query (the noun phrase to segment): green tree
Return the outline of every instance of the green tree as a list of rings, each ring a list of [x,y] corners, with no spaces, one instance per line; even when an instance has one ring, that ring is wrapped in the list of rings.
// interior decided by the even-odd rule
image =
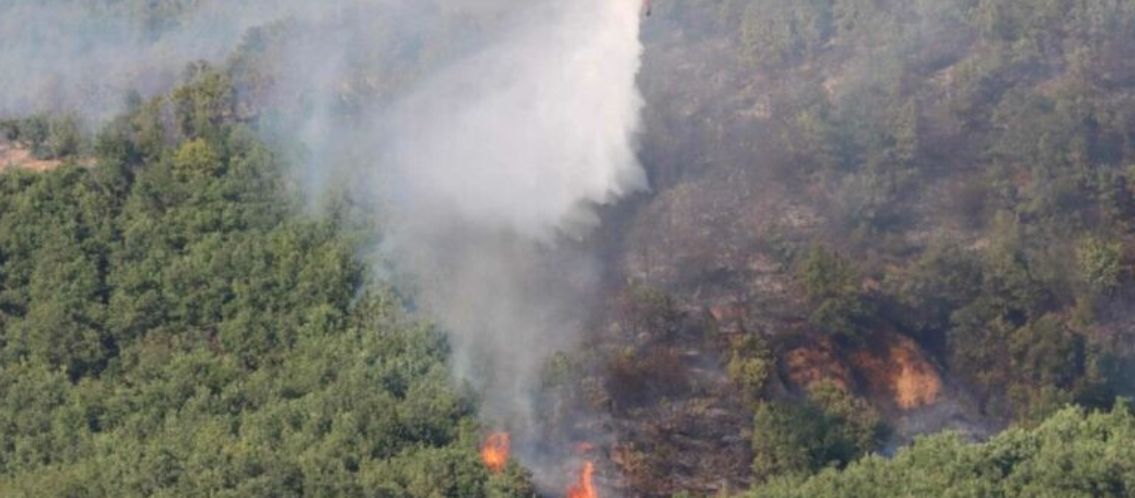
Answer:
[[[1120,288],[1126,275],[1126,270],[1123,259],[1122,244],[1118,242],[1105,241],[1095,238],[1091,238],[1081,242],[1076,253],[1080,279],[1094,295],[1109,295]]]
[[[739,386],[746,401],[751,402],[761,399],[770,377],[774,374],[775,364],[775,359],[769,346],[760,336],[750,334],[735,340],[732,346],[730,359],[726,366],[726,371],[731,380]]]
[[[1135,482],[1135,445],[1130,444],[1135,434],[1135,419],[1128,408],[1121,406],[1108,413],[1087,413],[1071,408],[1058,412],[1035,429],[1012,429],[984,443],[972,443],[954,433],[924,438],[889,459],[873,456],[859,460],[842,471],[828,470],[808,479],[780,478],[753,490],[744,496],[767,498],[816,498],[901,496],[1002,496],[1008,498],[1043,496],[1082,497],[1125,497]]]
[[[0,438],[0,496],[534,496],[528,475],[514,467],[507,476],[491,476],[478,460],[474,402],[453,387],[446,363],[449,349],[439,331],[410,319],[390,290],[364,282],[355,235],[338,220],[307,220],[281,178],[283,164],[220,104],[232,91],[217,87],[224,79],[204,74],[179,91],[182,133],[168,133],[162,125],[163,97],[137,106],[100,132],[96,166],[65,166],[42,173],[0,173]]]
[[[831,381],[822,381],[809,388],[808,399],[802,402],[772,402],[759,405],[756,412],[752,440],[754,454],[753,471],[762,480],[786,476],[806,476],[828,467],[842,467],[862,456],[879,449],[885,429],[880,415],[864,400],[856,398]]]
[[[803,284],[805,293],[813,309],[809,319],[815,326],[828,333],[848,337],[858,337],[870,314],[868,305],[860,292],[859,276],[852,263],[838,254],[817,245],[810,250],[801,263],[798,272],[798,276]]]

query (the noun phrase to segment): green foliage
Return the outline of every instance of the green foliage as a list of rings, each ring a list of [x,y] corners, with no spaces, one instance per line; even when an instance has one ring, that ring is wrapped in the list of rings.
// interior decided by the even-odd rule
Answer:
[[[1123,252],[1122,244],[1118,242],[1107,242],[1094,238],[1090,238],[1081,243],[1077,252],[1077,260],[1079,268],[1080,278],[1088,287],[1092,293],[1099,295],[1108,295],[1118,290],[1126,276],[1126,270],[1123,258]]]
[[[37,174],[16,171],[0,174],[0,451],[0,496],[534,496],[527,475],[515,468],[504,476],[490,476],[477,458],[479,431],[472,419],[473,403],[453,389],[445,363],[449,348],[437,331],[409,320],[389,291],[365,285],[350,233],[333,222],[304,220],[285,191],[277,158],[232,119],[224,77],[204,70],[174,94],[179,130],[166,130],[161,117],[165,98],[142,104],[101,131],[97,145],[99,164],[90,168],[68,166]]]
[[[673,334],[680,323],[681,313],[672,297],[662,290],[644,285],[633,285],[625,293],[620,302],[619,319],[626,324],[630,332],[637,335],[645,333],[658,337],[663,337]]]
[[[1059,412],[1035,429],[1012,429],[981,445],[970,443],[955,435],[941,435],[923,439],[890,459],[874,456],[858,461],[842,471],[826,471],[807,479],[782,478],[758,488],[746,496],[766,498],[904,497],[908,496],[1007,497],[1127,497],[1135,482],[1135,419],[1128,407],[1121,406],[1109,413],[1086,413],[1072,408]]]
[[[953,312],[971,301],[982,290],[983,269],[980,261],[973,252],[949,244],[939,243],[929,248],[902,273],[888,275],[887,282],[891,293],[903,306],[900,319],[905,328],[917,334],[928,344],[944,346],[944,331],[949,329]]]
[[[49,115],[43,114],[21,119],[0,120],[0,142],[11,142],[28,148],[37,159],[61,159],[72,158],[87,151],[88,138],[84,133],[77,118],[72,115]]]
[[[198,62],[187,67],[185,80],[189,83],[174,91],[171,97],[180,133],[188,137],[206,137],[216,133],[222,123],[234,117],[236,101],[231,81],[225,73],[215,70],[206,63]]]
[[[774,373],[775,365],[775,359],[770,348],[763,337],[750,334],[736,340],[732,346],[730,358],[726,366],[726,372],[732,381],[739,386],[746,401],[751,402],[761,399],[770,378]]]
[[[832,0],[811,0],[789,3],[773,0],[762,0],[749,3],[741,19],[741,36],[744,53],[757,63],[767,66],[775,66],[791,62],[805,55],[812,54],[823,48],[835,31]]]
[[[1021,376],[1030,380],[1039,385],[1050,386],[1069,386],[1074,380],[1082,362],[1079,358],[1082,348],[1077,337],[1066,329],[1058,317],[1046,316],[1014,331],[1011,337],[1009,349],[1012,367]]]
[[[860,293],[859,275],[852,263],[838,254],[816,244],[801,262],[798,272],[798,277],[802,283],[807,297],[813,308],[810,319],[813,324],[825,332],[846,337],[855,337],[861,332],[865,321],[869,315],[869,306]]]
[[[807,405],[799,406],[778,403],[759,405],[755,415],[752,446],[754,453],[753,471],[756,475],[765,479],[778,475],[806,475],[823,465],[827,461],[815,462],[823,456],[814,456],[813,453],[822,453],[822,448],[817,447],[816,436],[822,432],[821,416],[815,408]]]
[[[811,386],[808,399],[802,402],[763,403],[758,407],[755,418],[752,440],[754,455],[753,470],[758,477],[765,480],[778,476],[807,476],[829,466],[842,467],[862,456],[879,449],[885,429],[880,416],[866,401],[856,398],[831,381],[823,381]]]
[[[173,168],[176,174],[185,178],[190,178],[202,176],[207,177],[215,175],[222,164],[214,150],[203,139],[196,139],[184,143],[174,154],[173,163]]]
[[[0,122],[0,139],[26,147],[40,159],[97,159],[91,169],[68,165],[42,175],[11,171],[0,176],[0,496],[533,496],[529,478],[516,466],[490,477],[476,461],[471,402],[451,389],[445,370],[446,345],[436,332],[407,320],[389,293],[366,285],[350,238],[336,221],[315,222],[296,215],[273,154],[236,121],[271,89],[270,66],[295,30],[286,21],[250,31],[225,71],[200,62],[187,67],[184,85],[168,96],[128,102],[129,111],[90,138],[72,115],[40,116]],[[713,5],[739,42],[688,45],[735,51],[753,77],[750,87],[769,94],[752,136],[777,143],[785,184],[819,198],[822,241],[849,235],[840,255],[817,246],[803,256],[798,271],[815,327],[843,338],[864,337],[868,324],[895,325],[934,353],[961,387],[974,387],[985,412],[1034,423],[1073,400],[1106,406],[1130,381],[1128,265],[1135,165],[1135,3],[1122,1],[876,0],[707,0],[661,6],[655,15],[696,13],[694,3]],[[880,418],[866,403],[829,384],[820,384],[803,400],[758,404],[752,440],[761,496],[1123,496],[1133,490],[1132,415],[1124,408],[1091,416],[1067,409],[1034,430],[1016,429],[980,446],[950,436],[926,439],[891,460],[861,456],[878,449]],[[611,386],[595,379],[576,395],[610,407],[651,389],[666,392],[685,378],[674,350],[643,356],[630,349],[615,357]],[[636,338],[665,339],[680,331],[683,315],[673,297],[655,289],[636,287],[620,300],[620,325]],[[389,65],[374,53],[348,57],[353,63],[384,66],[335,98],[344,109],[360,105],[361,92],[387,99],[419,78],[433,48],[413,39],[404,44],[424,60]],[[105,0],[85,10],[128,19],[144,39],[155,40],[187,18],[200,1]],[[754,334],[732,345],[725,370],[750,402],[763,398],[776,369],[769,345]],[[543,380],[548,389],[567,391],[579,366],[563,355],[550,361]],[[860,271],[887,269],[886,296],[863,294]],[[966,213],[964,226],[953,226],[943,209]],[[684,29],[691,42],[707,33]],[[290,122],[257,122],[261,130]]]
[[[795,2],[769,0],[764,2],[725,2],[722,9],[737,19],[737,54],[757,64],[759,86],[769,93],[767,125],[786,154],[769,166],[808,188],[799,195],[818,195],[831,225],[820,238],[850,240],[841,250],[867,268],[891,267],[896,261],[904,261],[901,271],[891,271],[881,309],[870,309],[871,319],[893,322],[949,363],[951,370],[992,391],[987,394],[1006,406],[1005,391],[1012,389],[1043,397],[1039,384],[1026,388],[1005,368],[1015,333],[1048,315],[1075,315],[1079,327],[1123,327],[1128,271],[1125,253],[1135,206],[1130,173],[1135,144],[1130,133],[1135,117],[1127,110],[1135,100],[1135,66],[1129,58],[1135,26],[1135,7],[1126,2],[948,0],[882,4],[873,1]],[[826,331],[847,336],[866,319],[849,285],[846,292],[809,292],[812,322]],[[923,234],[958,248],[925,248]],[[965,226],[951,226],[958,213]]]
[[[1053,300],[1048,290],[1052,285],[1039,277],[1038,262],[1023,253],[1009,228],[1002,244],[987,251],[983,262],[971,261],[963,274],[954,274],[962,265],[952,265],[953,269],[939,268],[937,274],[944,277],[961,276],[966,278],[954,281],[965,285],[941,287],[941,294],[952,299],[937,302],[939,311],[935,326],[941,326],[941,312],[953,309],[949,316],[949,330],[946,343],[951,369],[973,386],[986,402],[988,411],[1004,416],[1013,415],[1026,419],[1035,419],[1058,406],[1044,399],[1070,400],[1070,391],[1086,381],[1084,338],[1069,326],[1067,317],[1047,312]],[[1048,410],[1037,408],[1037,403],[1050,405]]]

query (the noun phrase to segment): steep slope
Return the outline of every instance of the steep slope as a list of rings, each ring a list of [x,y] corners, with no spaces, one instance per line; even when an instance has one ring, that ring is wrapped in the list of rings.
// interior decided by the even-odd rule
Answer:
[[[868,403],[887,421],[889,434],[863,449],[888,452],[915,436],[949,428],[983,439],[1013,421],[1036,420],[1067,401],[1106,407],[1116,393],[1130,392],[1131,253],[1130,163],[1135,155],[1128,101],[1135,96],[1130,64],[1118,55],[1134,48],[1127,37],[1135,23],[1129,7],[1056,2],[1048,11],[1029,12],[991,2],[899,6],[867,2],[663,3],[646,28],[647,59],[641,81],[648,103],[642,154],[654,191],[608,213],[602,239],[610,266],[609,305],[594,326],[596,346],[587,354],[611,401],[600,404],[619,442],[609,454],[632,495],[663,496],[683,489],[711,493],[770,477],[749,472],[754,406],[807,403],[817,383],[830,381]]]

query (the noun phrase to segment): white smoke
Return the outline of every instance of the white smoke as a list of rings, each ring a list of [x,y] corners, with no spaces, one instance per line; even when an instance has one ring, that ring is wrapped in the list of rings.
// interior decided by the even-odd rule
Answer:
[[[643,103],[635,84],[642,49],[638,39],[639,4],[638,0],[551,0],[528,3],[485,47],[434,75],[397,103],[387,117],[390,139],[375,172],[374,187],[394,213],[385,250],[397,269],[417,282],[421,301],[453,336],[456,372],[485,393],[484,414],[491,422],[504,424],[521,443],[541,435],[530,404],[542,365],[554,351],[575,349],[601,270],[596,259],[574,242],[597,222],[593,207],[646,187],[645,175],[636,158],[635,143]]]
[[[595,223],[587,204],[604,203],[644,186],[643,174],[636,161],[633,144],[642,102],[634,84],[642,48],[638,41],[638,8],[636,0],[576,0],[569,2],[540,2],[522,13],[525,21],[503,34],[486,49],[458,63],[426,82],[395,110],[393,149],[388,159],[398,180],[398,194],[487,228],[507,229],[532,238],[547,238],[556,230]]]

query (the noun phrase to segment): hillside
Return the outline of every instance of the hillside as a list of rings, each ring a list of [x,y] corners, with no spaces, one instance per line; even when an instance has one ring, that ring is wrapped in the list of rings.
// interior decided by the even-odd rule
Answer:
[[[789,429],[748,415],[786,409],[799,415],[831,382],[867,406],[886,428],[832,459],[793,464],[804,470],[843,464],[863,452],[890,452],[916,435],[951,429],[981,440],[1014,423],[1035,423],[1067,403],[1108,408],[1116,395],[1132,393],[1132,183],[1135,69],[1130,63],[1135,12],[1125,3],[1048,2],[1042,9],[1001,2],[762,2],[663,3],[646,29],[647,59],[640,81],[649,103],[642,151],[654,191],[611,212],[603,236],[613,269],[610,308],[595,329],[594,372],[608,387],[616,436],[611,468],[636,493],[659,496],[685,489],[706,492],[742,488],[786,469],[760,463],[777,455],[760,441]]]
[[[288,191],[280,161],[245,125],[221,120],[200,128],[164,128],[154,120],[166,100],[157,99],[107,125],[96,140],[97,164],[89,169],[70,164],[39,173],[17,170],[0,173],[0,496],[150,496],[479,496],[522,493],[526,484],[518,468],[508,476],[493,476],[479,463],[473,399],[450,386],[446,367],[447,347],[439,331],[407,315],[389,288],[368,280],[355,254],[360,238],[342,222],[304,218],[296,193]],[[201,87],[209,72],[186,82],[183,91],[197,99],[213,98]],[[212,100],[205,108],[222,109],[226,103]]]
[[[1135,21],[1135,4],[1123,1],[657,0],[642,22],[641,126],[631,138],[651,187],[567,199],[569,224],[538,224],[563,191],[499,174],[474,157],[451,158],[438,128],[486,138],[477,119],[498,107],[468,104],[458,97],[485,90],[488,102],[512,102],[489,84],[443,79],[468,72],[524,89],[494,57],[460,61],[519,17],[505,1],[405,4],[345,0],[330,7],[252,2],[243,8],[205,2],[131,2],[92,3],[93,25],[74,20],[85,44],[101,26],[127,26],[115,50],[141,39],[136,61],[115,60],[108,86],[153,69],[141,92],[94,110],[88,94],[72,109],[0,115],[0,496],[183,496],[536,497],[626,497],[1127,496],[1135,486],[1135,434],[1126,397],[1135,396]],[[591,125],[625,117],[566,124],[552,143],[575,143]],[[501,143],[521,155],[539,137],[514,127]],[[174,76],[163,54],[198,55]],[[588,175],[545,170],[548,182],[573,183]],[[184,43],[203,26],[217,37],[200,46]],[[532,90],[578,88],[549,77]],[[404,273],[439,262],[442,268],[409,278]],[[462,167],[431,170],[440,156]],[[440,209],[455,197],[459,217]],[[0,100],[24,103],[24,89]],[[415,167],[382,169],[383,160]],[[65,84],[42,86],[64,96]]]

